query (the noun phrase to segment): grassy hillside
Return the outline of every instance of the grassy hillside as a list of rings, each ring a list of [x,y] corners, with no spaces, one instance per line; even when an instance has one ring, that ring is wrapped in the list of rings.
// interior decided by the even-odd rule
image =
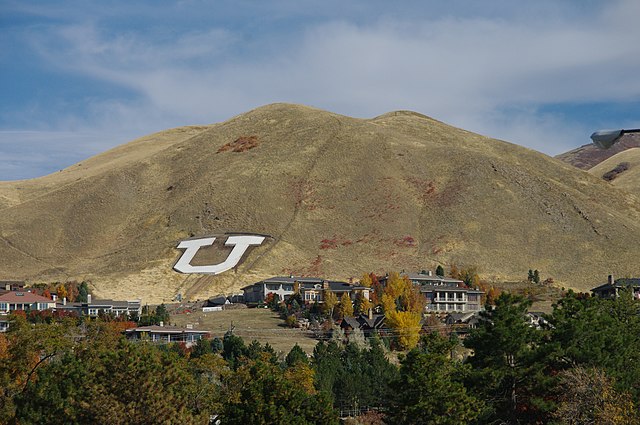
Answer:
[[[603,178],[611,183],[615,187],[631,193],[640,197],[640,148],[632,148],[619,153],[606,160],[589,170],[592,175]]]
[[[24,278],[34,280],[91,279],[100,297],[142,297],[150,302],[171,299],[178,291],[193,298],[234,290],[265,276],[288,273],[348,278],[369,271],[434,269],[438,264],[477,265],[484,278],[519,280],[531,267],[567,286],[586,289],[600,283],[610,271],[618,275],[640,273],[633,247],[640,236],[640,205],[636,199],[599,178],[537,152],[458,129],[413,112],[399,111],[364,121],[298,105],[276,104],[259,108],[216,125],[176,129],[143,138],[51,175],[36,180],[0,183],[0,196],[4,206],[0,223],[0,269],[4,278]],[[218,276],[180,275],[170,268],[181,252],[174,247],[185,237],[246,231],[270,235],[267,243],[255,249],[237,269]]]

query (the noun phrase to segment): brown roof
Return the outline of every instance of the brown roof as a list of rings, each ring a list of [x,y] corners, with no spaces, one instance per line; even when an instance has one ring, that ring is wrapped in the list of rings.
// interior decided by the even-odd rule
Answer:
[[[22,291],[12,291],[0,296],[0,302],[17,303],[21,304],[44,303],[54,303],[51,299],[28,292]]]

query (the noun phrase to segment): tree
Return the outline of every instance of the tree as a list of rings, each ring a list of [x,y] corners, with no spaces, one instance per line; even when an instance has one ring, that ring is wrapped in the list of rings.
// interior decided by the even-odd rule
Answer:
[[[560,407],[554,412],[553,417],[563,423],[574,424],[632,425],[640,422],[640,418],[631,396],[615,389],[613,381],[602,370],[595,368],[586,368],[579,366],[560,373]]]
[[[454,425],[472,422],[480,415],[483,403],[468,393],[461,381],[468,369],[459,363],[448,359],[448,351],[434,351],[426,352],[414,347],[401,362],[400,376],[393,384],[392,407],[388,410],[389,423],[400,424],[449,424]]]
[[[78,292],[78,296],[77,301],[80,302],[87,302],[88,298],[89,290],[87,282],[83,281],[80,285]]]
[[[360,286],[371,288],[373,283],[373,281],[370,275],[371,274],[364,273],[366,274],[363,274],[360,280]]]
[[[445,275],[444,268],[441,266],[443,265],[438,265],[435,272],[437,276],[445,277],[443,276]]]
[[[528,274],[527,280],[530,282],[533,282],[534,278],[534,273],[532,269],[529,269]]]
[[[393,331],[397,344],[400,349],[410,349],[416,346],[419,339],[420,326],[420,322],[426,301],[423,295],[411,283],[406,277],[401,277],[398,273],[394,272],[388,276],[387,284],[384,289],[381,302],[384,310],[386,325]]]
[[[287,355],[285,359],[285,363],[287,367],[293,367],[299,363],[304,364],[308,364],[309,362],[306,354],[302,348],[296,343]]]
[[[535,271],[534,269],[532,281],[537,284],[538,283],[540,282],[540,278],[539,271],[536,269]]]
[[[356,313],[361,314],[367,314],[370,308],[371,310],[372,306],[372,305],[368,298],[361,292],[356,293],[356,298],[354,304],[354,309]]]
[[[532,302],[522,297],[503,292],[496,300],[495,307],[481,313],[481,319],[478,325],[465,340],[464,345],[473,351],[473,355],[468,358],[468,362],[473,368],[469,378],[469,383],[474,390],[474,394],[482,395],[484,399],[489,401],[487,414],[491,419],[507,421],[508,423],[535,422],[537,415],[545,415],[542,397],[538,398],[539,388],[548,382],[548,378],[542,369],[544,364],[538,361],[538,345],[541,339],[541,332],[530,326],[525,315]],[[536,410],[542,409],[543,413]]]
[[[324,302],[323,306],[324,310],[329,316],[331,319],[333,316],[334,308],[338,303],[337,297],[334,292],[325,288],[323,296]]]
[[[353,315],[353,305],[348,293],[344,292],[340,298],[339,311],[340,318],[341,317],[352,317]]]
[[[64,285],[65,284],[61,284],[57,286],[56,290],[58,298],[62,299],[67,297],[67,291]]]
[[[163,322],[164,324],[168,324],[170,320],[170,316],[165,305],[163,303],[159,305],[158,305],[155,310],[155,314],[157,323]]]
[[[223,424],[301,424],[338,424],[338,419],[330,404],[328,397],[323,393],[310,393],[303,383],[289,378],[281,368],[271,363],[258,360],[252,360],[241,366],[234,375],[230,377],[227,386],[229,393],[225,399],[221,417]]]

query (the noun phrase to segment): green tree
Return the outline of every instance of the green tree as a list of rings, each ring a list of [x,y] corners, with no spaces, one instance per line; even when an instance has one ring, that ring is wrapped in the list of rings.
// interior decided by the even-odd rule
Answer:
[[[467,372],[468,368],[457,362],[448,359],[448,352],[438,351],[425,352],[417,348],[413,348],[401,362],[399,378],[393,384],[392,404],[388,415],[389,423],[398,424],[448,424],[455,425],[473,422],[479,415],[483,405],[481,401],[468,393],[462,382],[462,378]]]
[[[230,392],[226,397],[222,412],[222,422],[226,424],[302,424],[338,424],[338,419],[327,397],[322,393],[313,394],[301,383],[287,378],[284,371],[278,366],[268,362],[258,360],[248,362],[240,367],[235,374],[230,377],[228,387]]]
[[[170,318],[170,316],[164,303],[158,305],[155,310],[155,314],[157,323],[158,325],[161,321],[165,324],[169,324]]]
[[[540,386],[547,384],[548,379],[541,369],[545,366],[538,358],[539,354],[538,347],[542,336],[541,332],[530,326],[526,318],[526,314],[531,302],[519,296],[515,296],[508,293],[503,293],[495,300],[495,307],[482,313],[480,323],[465,340],[464,345],[474,351],[473,355],[469,357],[468,362],[472,367],[469,382],[474,392],[488,402],[488,409],[485,420],[501,420],[510,423],[527,422],[535,422],[537,415],[545,415],[547,407],[543,405],[542,397],[538,397]]]
[[[444,277],[445,273],[444,268],[443,269],[442,265],[438,265],[435,272],[437,276],[439,276]]]
[[[309,364],[308,358],[306,354],[302,348],[296,343],[287,355],[285,359],[285,363],[287,367],[293,367],[299,363],[305,364]]]
[[[84,281],[80,284],[79,288],[79,291],[77,301],[80,302],[87,302],[88,300],[89,290],[88,285],[86,281]]]

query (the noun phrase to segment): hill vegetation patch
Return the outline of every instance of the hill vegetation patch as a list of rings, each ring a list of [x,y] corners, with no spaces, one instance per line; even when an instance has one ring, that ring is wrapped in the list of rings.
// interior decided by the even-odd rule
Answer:
[[[603,174],[602,178],[607,181],[611,181],[618,177],[620,174],[626,171],[630,168],[630,163],[628,162],[621,162],[613,169]]]
[[[240,153],[245,152],[258,146],[259,146],[260,142],[257,136],[254,135],[250,136],[242,136],[232,142],[227,143],[218,149],[217,153],[227,152],[228,151]]]

